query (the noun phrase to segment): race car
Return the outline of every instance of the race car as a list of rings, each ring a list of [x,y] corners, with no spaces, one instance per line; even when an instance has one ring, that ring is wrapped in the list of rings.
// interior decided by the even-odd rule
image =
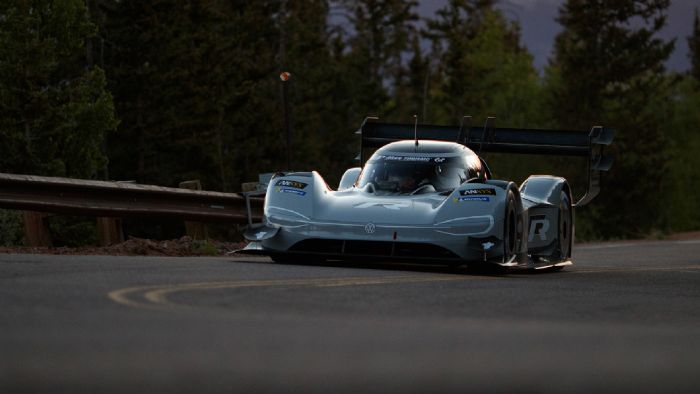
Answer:
[[[593,127],[589,132],[581,131],[493,128],[493,118],[489,118],[483,128],[469,126],[469,118],[465,117],[460,126],[382,123],[375,118],[366,118],[358,132],[361,136],[360,167],[348,169],[342,177],[337,190],[332,190],[317,171],[278,173],[270,180],[265,197],[263,222],[249,227],[244,236],[250,242],[244,252],[268,255],[275,261],[341,259],[404,260],[453,265],[489,264],[501,267],[556,268],[570,265],[574,235],[573,208],[586,204],[598,194],[600,173],[610,169],[613,159],[603,155],[603,147],[613,142],[613,131],[599,126]],[[586,194],[574,205],[571,188],[565,178],[546,175],[532,175],[519,186],[510,181],[493,179],[491,171],[481,154],[488,152],[588,156],[588,184]],[[366,150],[375,150],[366,160]]]

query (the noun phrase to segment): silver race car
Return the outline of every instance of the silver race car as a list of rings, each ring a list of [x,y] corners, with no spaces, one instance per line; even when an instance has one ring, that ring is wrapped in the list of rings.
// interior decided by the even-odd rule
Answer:
[[[361,135],[360,166],[345,171],[337,190],[332,190],[318,172],[279,173],[271,179],[266,192],[263,222],[249,227],[244,235],[250,242],[244,251],[268,255],[277,262],[300,258],[337,259],[410,260],[456,265],[469,264],[494,264],[504,267],[549,268],[570,265],[574,230],[573,208],[587,203],[599,193],[600,172],[611,168],[612,159],[602,154],[603,148],[614,140],[612,130],[594,126],[590,132],[576,131],[494,128],[490,117],[484,127],[470,127],[466,116],[460,127],[382,123],[368,117],[357,132]],[[545,175],[532,175],[519,186],[509,181],[492,179],[490,170],[480,153],[495,152],[584,156],[589,158],[587,192],[577,203],[573,204],[571,188],[564,178]],[[376,150],[367,160],[367,150]]]

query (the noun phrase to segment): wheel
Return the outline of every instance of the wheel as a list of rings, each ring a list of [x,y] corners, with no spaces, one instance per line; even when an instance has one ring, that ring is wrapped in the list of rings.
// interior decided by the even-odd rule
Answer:
[[[519,205],[514,192],[510,189],[507,192],[505,208],[503,244],[503,262],[512,262],[517,256],[522,235],[522,221],[518,211]]]
[[[571,250],[573,234],[573,229],[572,210],[570,197],[566,191],[561,191],[559,204],[558,225],[559,244],[558,249],[558,253],[556,253],[554,257],[558,257],[560,261],[565,261],[571,257]]]

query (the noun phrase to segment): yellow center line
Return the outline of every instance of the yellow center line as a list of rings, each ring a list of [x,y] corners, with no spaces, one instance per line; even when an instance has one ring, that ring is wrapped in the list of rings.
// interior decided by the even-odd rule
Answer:
[[[135,287],[116,290],[108,293],[108,297],[113,301],[123,305],[139,308],[154,308],[160,306],[178,306],[167,300],[169,296],[177,292],[260,287],[297,286],[324,287],[354,286],[384,284],[415,283],[441,281],[453,281],[483,279],[497,279],[493,277],[470,277],[451,275],[441,275],[419,276],[410,276],[374,277],[324,278],[294,279],[264,280],[255,280],[216,282],[188,283],[172,285],[150,286]],[[145,301],[136,301],[132,298],[142,297]]]
[[[138,308],[149,308],[149,305],[131,300],[128,296],[135,293],[139,293],[148,290],[160,288],[162,286],[143,286],[139,287],[135,287],[120,289],[112,291],[107,294],[108,298],[117,303],[128,306]]]
[[[376,285],[383,284],[419,283],[429,282],[502,279],[506,277],[498,276],[431,275],[426,276],[404,275],[403,276],[373,277],[321,278],[313,278],[253,280],[191,283],[164,285],[140,286],[115,290],[107,294],[108,298],[114,302],[130,307],[152,309],[167,306],[179,306],[169,301],[168,297],[175,293],[191,291],[261,287],[299,286],[327,288],[332,287]],[[667,272],[700,269],[700,264],[680,267],[617,267],[582,269],[567,272],[571,274],[611,273],[628,272]]]

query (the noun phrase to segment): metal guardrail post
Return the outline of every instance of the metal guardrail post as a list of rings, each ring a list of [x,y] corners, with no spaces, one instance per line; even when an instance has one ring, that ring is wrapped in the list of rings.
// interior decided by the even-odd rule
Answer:
[[[189,221],[185,221],[186,234],[194,240],[206,240],[208,237],[208,228],[205,224],[201,222]],[[179,183],[179,188],[187,189],[192,190],[202,190],[201,182],[198,180],[191,180],[189,181],[184,181]]]
[[[122,222],[121,218],[111,217],[97,217],[97,228],[100,244],[102,246],[108,246],[124,242],[124,235],[122,227]]]
[[[31,247],[52,247],[52,238],[46,220],[49,214],[43,212],[23,211],[24,230],[25,238],[25,245]]]

